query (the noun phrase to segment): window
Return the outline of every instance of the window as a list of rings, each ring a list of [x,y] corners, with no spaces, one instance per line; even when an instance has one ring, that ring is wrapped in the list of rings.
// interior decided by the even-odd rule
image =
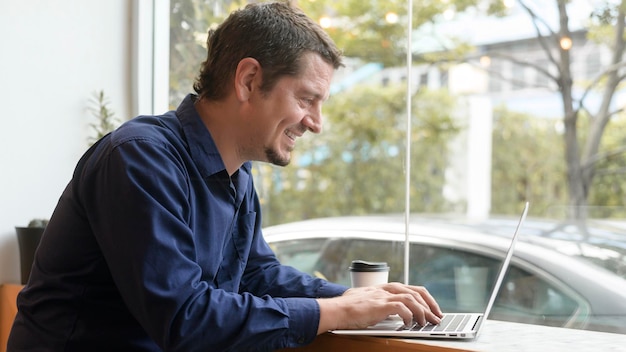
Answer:
[[[568,202],[568,180],[562,122],[563,108],[557,82],[533,70],[533,65],[559,75],[557,47],[544,52],[531,23],[518,21],[528,13],[514,4],[502,18],[480,14],[486,7],[472,7],[465,13],[452,12],[454,1],[419,4],[433,10],[433,15],[414,18],[411,67],[406,62],[407,3],[400,1],[365,1],[343,2],[298,0],[298,4],[314,19],[325,19],[327,30],[346,53],[346,67],[335,73],[330,100],[324,106],[325,132],[299,140],[291,166],[283,168],[254,163],[255,183],[262,202],[267,238],[284,264],[349,285],[348,266],[351,258],[391,262],[391,280],[404,281],[404,242],[382,233],[379,238],[362,237],[373,230],[357,226],[368,217],[404,213],[431,216],[422,225],[434,230],[437,222],[476,225],[474,230],[496,238],[513,233],[506,220],[518,214],[524,201],[531,202],[531,220],[521,232],[526,242],[549,247],[553,254],[589,258],[588,270],[609,271],[613,288],[598,286],[585,295],[569,282],[567,271],[548,270],[530,260],[518,259],[508,275],[493,313],[498,319],[626,333],[626,307],[617,302],[607,308],[596,301],[626,302],[626,289],[616,291],[614,287],[626,287],[626,217],[623,143],[626,139],[626,119],[619,112],[609,121],[597,156],[587,161],[598,167],[593,183],[582,188],[590,191],[586,207],[574,208]],[[219,24],[230,11],[245,4],[246,0],[170,0],[169,75],[169,104],[173,108],[189,93],[200,63],[204,60],[207,29]],[[462,290],[454,268],[469,268],[489,283],[500,258],[479,246],[466,249],[453,247],[454,241],[439,245],[437,241],[410,245],[409,281],[428,286],[447,310],[469,309],[468,301],[456,291]],[[606,45],[587,36],[587,29],[577,29],[570,53],[584,69],[573,70],[573,101],[577,104],[590,79],[609,66]],[[290,240],[272,240],[273,225],[331,217],[339,220],[331,232],[347,227],[360,228],[359,236],[340,235],[332,237],[299,238],[295,232]],[[487,75],[488,92],[456,93],[447,88],[458,86],[456,70],[461,63]],[[601,95],[592,91],[581,105],[591,113],[597,113]],[[590,13],[571,11],[571,24],[587,23]],[[554,1],[548,1],[538,14],[558,18]],[[389,228],[404,227],[401,217],[381,225]],[[574,213],[589,217],[584,223],[566,220]],[[604,325],[595,318],[611,314],[618,318]],[[471,305],[484,304],[485,285]],[[622,92],[617,91],[613,111],[620,111]],[[487,193],[475,191],[483,180],[491,185]],[[582,140],[592,135],[581,125],[578,135]],[[470,78],[463,82],[465,88],[480,85]],[[485,177],[472,180],[478,168]],[[585,111],[579,121],[590,122]]]
[[[489,79],[489,91],[498,93],[502,91],[503,87],[503,78],[501,77],[502,73],[502,65],[499,60],[491,60],[491,63],[489,67],[490,72]]]
[[[524,66],[518,64],[514,64],[512,67],[512,85],[514,90],[524,89],[525,85],[525,71],[526,71]]]

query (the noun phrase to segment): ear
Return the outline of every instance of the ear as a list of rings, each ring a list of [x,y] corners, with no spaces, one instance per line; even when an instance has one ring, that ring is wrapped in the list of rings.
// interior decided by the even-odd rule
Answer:
[[[255,58],[243,58],[238,64],[235,72],[234,83],[235,92],[238,100],[245,101],[249,99],[253,91],[257,86],[261,80],[262,69],[260,64]]]

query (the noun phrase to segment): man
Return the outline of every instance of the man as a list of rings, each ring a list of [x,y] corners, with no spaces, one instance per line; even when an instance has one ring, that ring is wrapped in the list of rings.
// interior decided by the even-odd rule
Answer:
[[[198,95],[188,95],[178,108],[161,116],[139,116],[99,141],[82,157],[53,214],[40,245],[29,282],[18,298],[18,312],[9,340],[9,351],[180,351],[265,350],[304,345],[328,329],[365,327],[397,313],[406,321],[438,322],[441,313],[436,303],[424,288],[394,283],[378,287],[351,289],[317,279],[280,264],[262,237],[260,207],[251,177],[250,160],[258,160],[287,166],[298,138],[308,131],[319,133],[322,127],[321,104],[328,96],[333,71],[341,65],[341,54],[320,27],[295,8],[282,2],[251,5],[234,13],[215,31],[209,33],[208,54],[194,88]]]

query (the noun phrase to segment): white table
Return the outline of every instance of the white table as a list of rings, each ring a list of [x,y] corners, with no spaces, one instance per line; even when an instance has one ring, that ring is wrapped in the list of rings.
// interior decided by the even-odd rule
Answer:
[[[477,338],[469,341],[454,341],[373,337],[337,335],[329,333],[318,336],[312,344],[305,347],[293,349],[286,349],[281,351],[366,352],[374,352],[391,351],[395,352],[426,351],[444,352],[457,351],[502,352],[511,351],[519,352],[530,351],[534,352],[583,351],[626,351],[626,334],[618,334],[580,330],[488,320]]]

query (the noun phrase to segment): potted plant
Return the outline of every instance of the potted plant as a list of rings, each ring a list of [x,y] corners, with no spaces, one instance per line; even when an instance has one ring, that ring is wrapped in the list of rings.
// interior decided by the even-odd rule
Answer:
[[[17,235],[20,257],[21,279],[21,284],[26,284],[30,275],[31,270],[34,259],[35,252],[39,244],[42,235],[48,222],[48,219],[32,219],[29,223],[27,227],[15,227]]]

